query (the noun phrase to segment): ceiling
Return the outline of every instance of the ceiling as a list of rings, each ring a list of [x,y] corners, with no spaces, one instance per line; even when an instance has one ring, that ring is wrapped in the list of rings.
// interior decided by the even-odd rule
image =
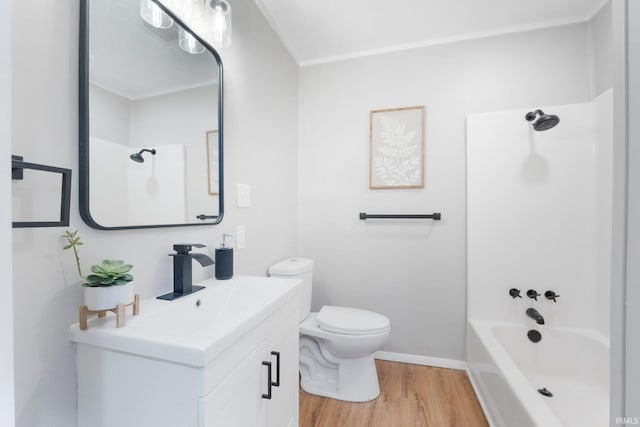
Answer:
[[[320,1],[280,0],[255,0],[274,29],[297,62],[302,66],[384,52],[472,38],[585,21],[589,19],[605,4],[606,0],[398,0],[324,0]]]

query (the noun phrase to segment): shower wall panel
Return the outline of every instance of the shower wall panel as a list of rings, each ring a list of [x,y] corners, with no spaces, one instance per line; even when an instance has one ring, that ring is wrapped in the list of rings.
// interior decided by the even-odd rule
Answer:
[[[605,336],[609,336],[610,242],[611,238],[612,114],[612,99],[610,91],[597,98],[594,102],[554,106],[532,106],[526,109],[470,115],[467,119],[468,304],[468,318],[525,322],[525,309],[535,307],[550,325],[591,329]],[[537,133],[525,119],[526,112],[539,108],[560,117],[560,123],[551,129]],[[544,294],[549,289],[561,295],[557,302],[545,299]],[[511,288],[521,289],[523,298],[513,298],[508,294]],[[530,288],[542,295],[535,300],[525,295]]]

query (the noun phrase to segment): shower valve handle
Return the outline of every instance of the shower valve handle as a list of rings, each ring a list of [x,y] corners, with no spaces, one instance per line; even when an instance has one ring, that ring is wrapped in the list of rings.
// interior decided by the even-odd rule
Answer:
[[[554,302],[558,302],[555,300],[561,296],[557,294],[553,291],[546,291],[545,293],[545,297],[550,300],[553,300]]]
[[[521,291],[520,290],[515,288],[511,288],[509,291],[510,296],[515,299],[516,298],[522,298],[522,296],[520,294]]]
[[[533,299],[537,301],[537,297],[541,295],[542,294],[537,293],[537,291],[531,289],[527,291],[527,295],[528,297]]]

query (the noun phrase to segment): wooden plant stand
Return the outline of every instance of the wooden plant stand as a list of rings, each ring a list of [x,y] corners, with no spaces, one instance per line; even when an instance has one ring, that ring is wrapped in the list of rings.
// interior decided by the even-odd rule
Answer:
[[[117,328],[125,327],[125,308],[128,306],[133,306],[133,315],[138,315],[140,302],[139,294],[135,294],[134,301],[128,304],[119,304],[114,308],[102,310],[89,310],[85,304],[79,307],[79,324],[80,330],[86,330],[88,327],[87,320],[89,316],[97,314],[99,318],[104,318],[109,311],[116,314],[116,324]]]

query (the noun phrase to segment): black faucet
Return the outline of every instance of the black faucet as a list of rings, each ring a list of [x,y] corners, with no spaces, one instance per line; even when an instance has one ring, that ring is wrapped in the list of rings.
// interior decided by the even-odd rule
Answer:
[[[158,299],[171,300],[187,295],[205,288],[202,286],[192,286],[192,259],[198,261],[202,266],[206,266],[214,264],[213,260],[205,254],[199,253],[190,253],[193,247],[200,248],[207,247],[202,244],[174,244],[173,248],[177,253],[168,255],[174,257],[174,291],[157,297]]]
[[[537,324],[541,325],[545,324],[543,316],[535,309],[533,308],[528,308],[526,311],[526,315],[531,318],[535,320]]]

